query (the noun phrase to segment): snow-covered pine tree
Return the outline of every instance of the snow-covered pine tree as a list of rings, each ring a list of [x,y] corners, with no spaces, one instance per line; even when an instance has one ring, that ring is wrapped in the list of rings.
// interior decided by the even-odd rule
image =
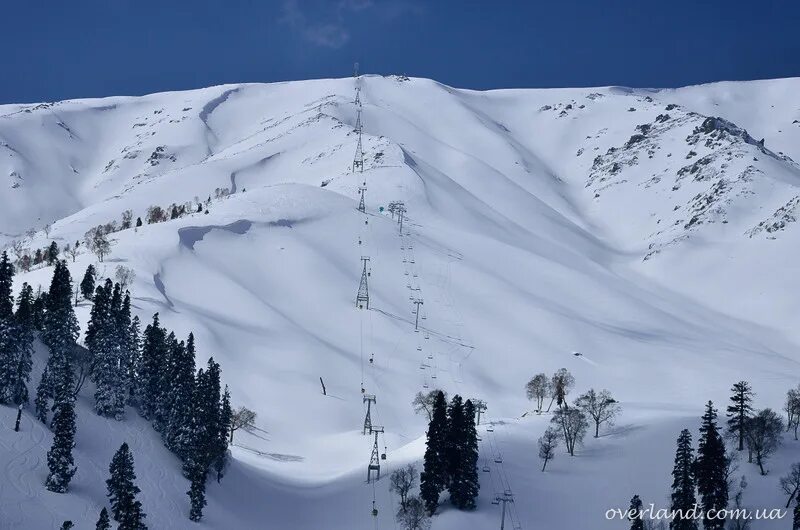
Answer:
[[[50,376],[52,380],[54,400],[53,410],[54,414],[51,425],[54,435],[53,443],[47,454],[47,460],[49,472],[46,481],[46,488],[50,491],[58,493],[65,493],[76,470],[72,453],[75,444],[74,439],[76,430],[73,389],[73,375],[68,357],[60,356],[55,359]]]
[[[90,264],[87,268],[80,284],[80,291],[83,298],[87,300],[91,300],[95,291],[95,286],[96,276],[95,267]]]
[[[451,501],[457,508],[470,510],[475,508],[475,499],[478,495],[480,487],[477,469],[478,458],[479,454],[475,418],[475,409],[471,401],[467,400],[464,404],[463,411],[463,426],[458,449],[460,453],[457,471],[452,477],[450,487]]]
[[[146,327],[143,336],[143,342],[141,352],[141,363],[139,368],[137,389],[139,394],[137,399],[142,416],[147,419],[152,419],[155,414],[161,392],[161,377],[166,361],[166,334],[164,329],[160,327],[158,313],[153,315],[153,322]]]
[[[96,524],[95,530],[110,530],[111,526],[108,511],[104,506],[100,513],[98,520]]]
[[[190,481],[190,489],[186,492],[190,500],[190,512],[189,519],[196,522],[201,520],[204,508],[207,503],[205,497],[205,489],[206,485],[207,471],[203,466],[198,463],[193,463],[189,466],[188,477]]]
[[[208,423],[209,411],[208,394],[211,386],[209,373],[201,368],[197,373],[192,402],[191,431],[192,435],[190,449],[184,463],[184,472],[191,483],[190,490],[186,492],[190,499],[190,520],[199,521],[202,517],[203,508],[206,504],[205,497],[205,487],[209,463],[211,430]]]
[[[144,518],[146,517],[142,510],[141,502],[137,500],[136,496],[141,490],[133,483],[136,479],[133,456],[128,447],[127,443],[123,443],[113,457],[109,467],[110,478],[106,480],[107,490],[114,520],[119,523],[118,530],[145,530]]]
[[[738,440],[738,450],[743,451],[745,442],[745,426],[748,420],[753,414],[753,409],[752,405],[754,394],[750,385],[747,381],[739,381],[733,385],[731,391],[730,404],[726,410],[728,419],[727,423],[728,427],[728,432]]]
[[[12,378],[7,388],[6,401],[17,405],[29,402],[29,394],[27,386],[32,368],[32,358],[34,337],[33,316],[33,291],[30,285],[24,282],[18,300],[17,310],[15,314],[16,344],[16,356],[15,363],[12,367]]]
[[[639,496],[640,495],[634,495],[630,501],[629,514],[629,519],[631,522],[630,530],[645,530],[644,521],[643,517],[641,516],[643,508],[643,504]]]
[[[131,323],[128,329],[128,345],[129,357],[125,366],[126,374],[126,381],[128,389],[128,395],[127,399],[129,404],[133,405],[137,404],[136,396],[138,395],[139,375],[139,370],[141,362],[141,342],[140,321],[137,315],[132,317]]]
[[[191,448],[192,399],[195,382],[194,378],[195,366],[195,354],[194,337],[190,333],[186,345],[182,341],[173,344],[171,350],[167,373],[169,378],[163,383],[169,386],[169,390],[165,394],[165,402],[167,423],[165,433],[165,440],[167,447],[185,461]]]
[[[48,367],[45,367],[41,376],[40,381],[37,387],[36,396],[34,401],[36,418],[43,423],[47,423],[48,410],[49,406],[49,400],[52,396],[52,386]]]
[[[697,523],[691,516],[687,516],[688,512],[693,509],[696,503],[695,492],[695,478],[693,470],[694,458],[691,433],[687,429],[683,429],[678,437],[676,453],[672,474],[673,478],[671,500],[671,510],[675,511],[680,510],[670,523],[670,530],[697,530]]]
[[[9,403],[12,390],[18,347],[16,337],[16,324],[13,311],[13,298],[12,291],[14,268],[10,262],[5,250],[0,257],[0,403]]]
[[[429,514],[434,514],[438,505],[439,496],[447,484],[447,469],[445,457],[448,424],[447,419],[447,407],[443,393],[439,392],[434,399],[432,417],[427,430],[426,450],[424,455],[423,470],[420,476],[420,496]]]
[[[228,459],[228,448],[229,434],[233,415],[230,400],[230,393],[226,384],[222,397],[220,408],[220,412],[219,429],[217,439],[217,447],[213,466],[217,476],[217,482],[221,482]]]
[[[49,291],[45,299],[45,309],[42,336],[43,341],[50,349],[50,354],[47,365],[51,368],[50,373],[54,374],[53,366],[60,363],[62,358],[68,358],[74,350],[79,331],[79,327],[71,301],[72,291],[70,274],[65,261],[58,261],[56,263]]]
[[[713,408],[713,404],[710,400],[706,406],[706,410],[703,416],[698,443],[697,457],[694,470],[696,477],[697,487],[703,509],[707,513],[711,510],[718,512],[726,508],[728,503],[727,458],[724,442],[717,426],[717,411]],[[703,525],[706,530],[724,530],[726,521],[722,519],[712,518],[704,518]]]
[[[56,262],[58,258],[59,250],[57,243],[53,240],[47,249],[45,254],[45,258],[49,266],[52,266]]]
[[[128,329],[124,319],[120,315],[122,311],[121,294],[119,284],[112,286],[111,280],[106,280],[104,285],[97,288],[87,336],[87,343],[94,361],[93,375],[96,384],[95,399],[95,409],[98,414],[120,420],[124,417],[124,407],[127,395],[126,376],[123,365],[124,350],[127,346],[126,334]],[[121,324],[126,326],[120,331]]]
[[[172,385],[172,375],[175,369],[174,366],[176,357],[175,352],[177,348],[182,348],[186,347],[179,343],[174,333],[170,331],[164,341],[164,353],[158,386],[156,392],[155,405],[151,419],[154,429],[161,434],[166,443],[167,432],[169,425],[170,415],[170,411],[172,407],[172,402],[175,397],[171,394],[170,389]]]

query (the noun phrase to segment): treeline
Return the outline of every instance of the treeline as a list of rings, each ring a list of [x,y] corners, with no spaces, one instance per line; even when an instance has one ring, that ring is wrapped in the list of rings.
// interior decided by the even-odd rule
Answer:
[[[195,196],[194,200],[181,203],[172,203],[166,207],[152,205],[147,208],[144,218],[138,216],[134,222],[134,212],[129,209],[123,211],[119,221],[113,220],[93,227],[84,234],[82,247],[80,240],[72,244],[67,244],[61,249],[55,240],[43,247],[33,250],[27,247],[25,241],[21,239],[11,242],[11,249],[16,258],[15,263],[19,270],[27,272],[39,266],[53,266],[60,256],[70,256],[74,262],[80,248],[85,248],[96,255],[101,262],[110,251],[111,242],[108,236],[114,233],[147,224],[153,224],[180,218],[195,213],[203,213],[208,214],[212,199],[222,199],[230,195],[230,188],[217,188],[205,201]],[[48,224],[42,229],[48,238],[53,225]],[[36,232],[32,230],[25,235],[32,240]]]
[[[205,368],[195,369],[195,340],[191,332],[185,342],[161,326],[157,314],[141,334],[139,318],[131,315],[130,294],[119,284],[107,279],[95,288],[94,268],[90,266],[81,284],[81,291],[93,301],[84,348],[78,344],[79,328],[72,304],[72,280],[65,261],[56,262],[49,290],[34,299],[32,288],[24,283],[17,302],[17,309],[13,312],[12,284],[14,269],[4,252],[0,264],[0,401],[23,406],[29,398],[27,385],[30,379],[32,346],[36,331],[51,351],[36,391],[35,416],[44,423],[49,422],[54,434],[53,444],[47,455],[49,472],[46,482],[47,490],[65,493],[76,470],[72,454],[75,443],[75,399],[87,378],[95,382],[94,407],[97,414],[123,420],[126,405],[135,407],[161,435],[165,445],[181,459],[184,473],[191,483],[188,493],[191,502],[190,519],[200,520],[205,502],[205,485],[210,472],[220,481],[223,476],[228,454],[227,447],[234,426],[228,388],[221,389],[219,364],[210,358]]]

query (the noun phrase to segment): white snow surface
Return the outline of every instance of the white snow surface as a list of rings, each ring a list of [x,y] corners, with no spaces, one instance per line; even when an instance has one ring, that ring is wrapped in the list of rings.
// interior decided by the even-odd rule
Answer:
[[[475,512],[459,512],[444,501],[432,529],[497,529],[501,510],[490,502],[506,489],[515,494],[508,527],[566,530],[624,528],[625,522],[605,520],[606,509],[627,507],[632,495],[668,508],[675,439],[682,428],[697,430],[705,401],[713,400],[723,417],[730,385],[743,378],[753,383],[758,407],[782,408],[784,392],[798,383],[800,331],[797,210],[800,184],[800,78],[715,84],[666,90],[606,88],[478,91],[458,90],[427,79],[362,76],[365,172],[351,172],[355,141],[354,79],[220,86],[184,92],[0,107],[0,245],[22,238],[30,248],[75,242],[92,226],[117,219],[125,208],[144,218],[146,207],[207,198],[217,188],[232,188],[230,197],[212,200],[209,212],[114,233],[111,255],[102,263],[85,250],[68,266],[78,282],[91,262],[108,277],[120,263],[137,272],[132,291],[135,312],[145,325],[157,311],[163,324],[181,337],[196,333],[199,366],[211,355],[219,362],[235,403],[256,410],[258,431],[237,433],[230,466],[221,484],[209,482],[206,515],[199,525],[188,520],[187,482],[156,432],[131,408],[122,422],[96,417],[91,408],[91,383],[79,398],[75,477],[67,495],[43,489],[51,433],[26,409],[20,434],[12,431],[15,409],[0,406],[0,528],[53,529],[69,518],[81,529],[93,527],[105,499],[108,462],[123,440],[131,444],[149,528],[392,529],[398,499],[388,491],[388,472],[411,461],[421,465],[427,423],[409,404],[424,385],[488,402],[481,428],[481,491]],[[623,415],[597,439],[588,437],[574,458],[560,451],[542,474],[535,444],[550,417],[532,413],[523,385],[538,371],[549,373],[566,366],[578,381],[571,398],[592,387],[610,389],[623,406]],[[762,477],[745,458],[736,474],[748,476],[745,504],[752,507],[784,507],[777,480],[798,457],[798,443],[788,438]],[[372,423],[384,426],[382,478],[374,487],[364,482],[373,438],[364,435],[361,385],[377,398]],[[363,256],[369,256],[370,311],[354,307]],[[404,200],[408,213],[404,236],[384,208],[393,200]],[[53,269],[45,266],[15,278],[46,289]],[[726,119],[725,135],[697,133],[709,116]],[[414,332],[413,298],[423,298],[419,332]],[[358,187],[366,180],[366,216],[357,211]],[[759,529],[788,528],[789,519],[754,524]],[[84,332],[90,306],[82,301],[77,310]],[[39,347],[31,393],[47,352]],[[632,138],[643,123],[650,126],[639,140]],[[371,517],[373,494],[380,515]]]

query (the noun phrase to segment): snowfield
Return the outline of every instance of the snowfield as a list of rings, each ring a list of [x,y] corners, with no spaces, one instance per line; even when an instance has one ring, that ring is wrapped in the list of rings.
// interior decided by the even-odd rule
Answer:
[[[674,90],[607,88],[476,91],[458,90],[427,79],[362,76],[364,172],[351,172],[356,141],[353,79],[231,85],[144,96],[0,106],[0,246],[21,239],[31,249],[81,240],[90,227],[116,220],[125,208],[144,218],[147,207],[212,198],[207,212],[114,233],[111,253],[102,264],[85,250],[68,263],[74,281],[93,263],[104,278],[120,263],[135,270],[132,305],[145,326],[157,311],[164,326],[182,337],[195,332],[200,367],[211,355],[220,363],[234,403],[257,411],[257,431],[236,433],[229,470],[220,485],[210,481],[205,518],[198,524],[188,521],[188,486],[177,459],[132,408],[121,423],[94,415],[88,383],[77,405],[77,472],[67,495],[44,490],[51,433],[26,409],[20,433],[12,432],[15,409],[0,406],[0,528],[47,529],[71,518],[77,529],[93,528],[104,498],[109,459],[124,440],[131,446],[149,528],[393,529],[398,499],[388,489],[389,471],[423,457],[427,419],[412,412],[413,394],[429,387],[486,401],[488,409],[481,421],[481,491],[476,512],[458,512],[445,501],[433,521],[433,530],[498,529],[501,509],[490,501],[507,490],[515,495],[507,528],[568,530],[625,528],[625,522],[605,520],[606,509],[626,508],[633,494],[667,509],[675,440],[683,427],[696,433],[705,402],[712,399],[723,415],[732,383],[746,378],[755,387],[757,407],[781,410],[786,390],[800,383],[800,276],[797,262],[800,225],[800,78],[705,85]],[[543,474],[535,444],[550,416],[534,414],[523,387],[534,374],[568,368],[577,380],[571,399],[590,388],[608,388],[624,407],[617,424],[568,457],[561,446]],[[763,476],[744,458],[735,474],[748,476],[744,504],[755,509],[785,506],[777,481],[800,456],[800,443],[787,438]],[[362,387],[376,398],[372,424],[384,426],[381,478],[374,486],[365,482],[373,438],[363,435]],[[354,306],[364,256],[369,256],[370,310]],[[23,281],[48,288],[52,266],[16,275],[16,293]],[[400,199],[409,211],[402,236],[386,207]],[[755,522],[755,530],[789,528],[791,517]],[[35,389],[47,352],[39,344],[31,389]],[[357,210],[359,186],[365,181],[366,215]],[[90,307],[85,300],[77,309],[83,333]],[[422,299],[419,332],[414,331],[414,299]],[[217,188],[229,188],[230,196],[214,199]]]

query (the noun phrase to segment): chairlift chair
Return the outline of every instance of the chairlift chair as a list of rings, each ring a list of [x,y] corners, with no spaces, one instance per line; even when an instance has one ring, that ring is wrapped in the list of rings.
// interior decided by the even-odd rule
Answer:
[[[482,471],[488,473],[490,472],[490,469],[488,465],[484,465],[486,466],[483,466]]]

